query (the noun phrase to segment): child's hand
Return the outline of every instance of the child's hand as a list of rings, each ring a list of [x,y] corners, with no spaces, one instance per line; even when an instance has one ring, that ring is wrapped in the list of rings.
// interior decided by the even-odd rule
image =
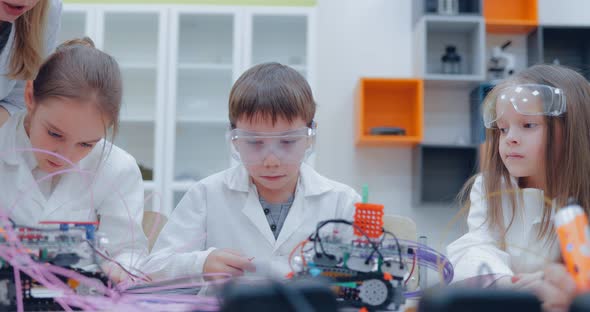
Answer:
[[[544,271],[538,271],[533,273],[525,273],[517,274],[511,277],[512,288],[518,290],[523,290],[530,289],[531,285],[540,281],[543,281],[544,275]]]
[[[110,280],[116,283],[119,283],[126,280],[130,278],[126,272],[119,266],[116,264],[112,262],[103,262],[101,265],[102,269],[107,276],[108,276]]]
[[[576,295],[576,286],[574,281],[567,271],[564,265],[558,264],[551,264],[544,269],[544,271],[535,273],[518,275],[513,278],[515,288],[532,291],[543,303],[543,311],[568,311],[570,305]]]
[[[211,252],[206,259],[203,270],[204,273],[228,273],[234,276],[243,276],[244,271],[255,272],[256,268],[249,258],[244,256],[237,252],[229,249],[218,249]]]

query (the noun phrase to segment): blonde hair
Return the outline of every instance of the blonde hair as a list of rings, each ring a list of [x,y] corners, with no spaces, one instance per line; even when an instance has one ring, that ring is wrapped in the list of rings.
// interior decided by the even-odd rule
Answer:
[[[586,212],[590,212],[590,102],[590,85],[584,77],[572,69],[556,65],[536,65],[525,70],[501,83],[490,92],[487,97],[494,96],[495,91],[507,85],[530,83],[547,85],[563,89],[567,102],[567,110],[564,115],[556,117],[545,117],[547,128],[546,134],[545,171],[545,196],[552,199],[545,201],[538,238],[543,239],[552,236],[554,228],[550,219],[555,208],[567,205],[568,198],[572,197],[576,199]],[[486,129],[486,138],[481,169],[485,199],[488,208],[486,222],[501,233],[502,241],[513,222],[516,212],[517,201],[520,189],[511,190],[512,184],[510,175],[499,154],[500,132],[496,129]],[[509,197],[512,214],[509,224],[505,226],[502,206],[503,194]],[[476,177],[467,182],[459,196],[469,206],[468,195]]]
[[[44,32],[46,28],[46,23],[47,15],[49,10],[50,0],[41,0],[35,6],[17,19],[14,24],[15,30],[14,41],[12,49],[8,77],[15,80],[29,80],[34,78],[45,56],[44,53],[45,43]]]

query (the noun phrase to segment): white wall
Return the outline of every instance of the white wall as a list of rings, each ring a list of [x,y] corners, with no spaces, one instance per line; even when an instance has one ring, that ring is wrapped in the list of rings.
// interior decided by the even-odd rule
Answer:
[[[543,25],[558,25],[581,26],[590,26],[590,1],[586,0],[538,0],[538,11],[539,23]]]
[[[347,184],[360,191],[362,184],[369,184],[371,202],[385,204],[386,213],[404,215],[412,218],[417,222],[419,233],[428,235],[430,246],[442,251],[448,242],[457,237],[465,226],[460,220],[447,235],[444,228],[458,211],[457,207],[440,206],[418,207],[413,204],[412,171],[412,149],[407,147],[357,148],[354,144],[354,94],[359,78],[363,76],[380,77],[413,77],[411,0],[318,0],[317,29],[317,76],[315,89],[318,106],[317,120],[319,127],[316,168],[323,175]],[[467,115],[457,117],[451,116],[449,120],[460,120],[459,130],[452,126],[436,124],[439,129],[426,128],[427,137],[444,136],[448,131],[448,141],[452,142],[468,125]],[[438,110],[441,115],[430,115],[427,107],[426,120],[445,120],[447,112]],[[466,103],[455,110],[469,109]]]

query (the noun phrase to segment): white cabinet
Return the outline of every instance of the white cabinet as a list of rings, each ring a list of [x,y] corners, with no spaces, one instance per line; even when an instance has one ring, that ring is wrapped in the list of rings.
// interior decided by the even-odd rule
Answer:
[[[133,155],[141,166],[144,176],[146,191],[161,195],[164,188],[163,179],[165,170],[164,153],[159,151],[165,150],[164,137],[165,121],[166,99],[167,50],[168,14],[167,10],[158,6],[141,6],[127,5],[125,6],[101,6],[96,9],[96,36],[97,46],[117,59],[122,73],[123,81],[123,104],[120,116],[121,129],[114,143]],[[145,204],[148,209],[168,209],[160,206],[160,200],[156,196]]]
[[[315,65],[315,10],[307,8],[290,8],[286,9],[276,8],[253,8],[246,11],[244,19],[245,28],[244,51],[244,67],[248,68],[256,64],[273,61],[288,65],[299,71],[309,82],[313,87],[314,83],[313,69]]]
[[[169,106],[169,117],[166,132],[170,149],[166,152],[167,164],[165,199],[174,208],[192,183],[227,168],[230,162],[226,147],[225,134],[228,127],[228,100],[231,86],[242,70],[240,49],[242,39],[240,29],[241,9],[232,7],[208,8],[192,6],[173,7],[170,12],[172,29],[170,36],[169,52],[168,103],[176,103]]]
[[[74,38],[80,38],[89,35],[88,32],[89,27],[88,27],[87,23],[90,19],[88,16],[88,12],[82,9],[77,9],[71,8],[68,12],[64,12],[61,22],[61,29],[57,37],[57,43],[59,44],[69,39]]]
[[[114,142],[133,155],[146,171],[145,180],[146,194],[156,194],[146,202],[146,209],[169,213],[193,182],[226,168],[231,164],[225,135],[229,125],[228,114],[228,100],[231,87],[243,71],[255,64],[274,61],[292,66],[306,77],[313,87],[315,9],[311,7],[267,7],[245,6],[75,4],[65,3],[61,31],[57,40],[61,41],[85,35],[91,37],[99,48],[115,57],[119,63],[123,77],[124,90],[120,132]]]

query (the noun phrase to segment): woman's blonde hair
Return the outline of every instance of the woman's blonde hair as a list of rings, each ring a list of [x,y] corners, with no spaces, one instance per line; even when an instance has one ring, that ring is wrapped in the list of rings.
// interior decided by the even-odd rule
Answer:
[[[567,110],[564,115],[556,117],[545,117],[546,127],[546,147],[545,158],[547,166],[544,170],[546,184],[544,192],[545,196],[552,199],[545,201],[538,238],[547,238],[552,235],[554,228],[551,221],[553,208],[566,206],[569,197],[575,198],[588,214],[590,210],[590,85],[584,77],[572,69],[556,65],[535,65],[506,80],[494,88],[487,97],[494,96],[494,91],[507,85],[531,83],[547,85],[559,88],[564,91],[567,103]],[[511,177],[499,154],[500,132],[496,129],[486,129],[486,136],[481,167],[487,207],[487,222],[504,237],[512,224],[516,214],[517,200],[520,193],[518,189],[512,190]],[[508,196],[512,212],[509,224],[505,226],[502,205],[503,195]],[[466,184],[459,196],[469,205],[468,195],[475,179],[471,178]]]
[[[45,43],[44,33],[46,28],[46,24],[47,15],[49,10],[50,0],[40,0],[35,6],[17,19],[14,24],[15,30],[14,41],[11,53],[11,58],[8,76],[10,79],[27,80],[33,79],[37,72],[45,57],[44,53]]]

